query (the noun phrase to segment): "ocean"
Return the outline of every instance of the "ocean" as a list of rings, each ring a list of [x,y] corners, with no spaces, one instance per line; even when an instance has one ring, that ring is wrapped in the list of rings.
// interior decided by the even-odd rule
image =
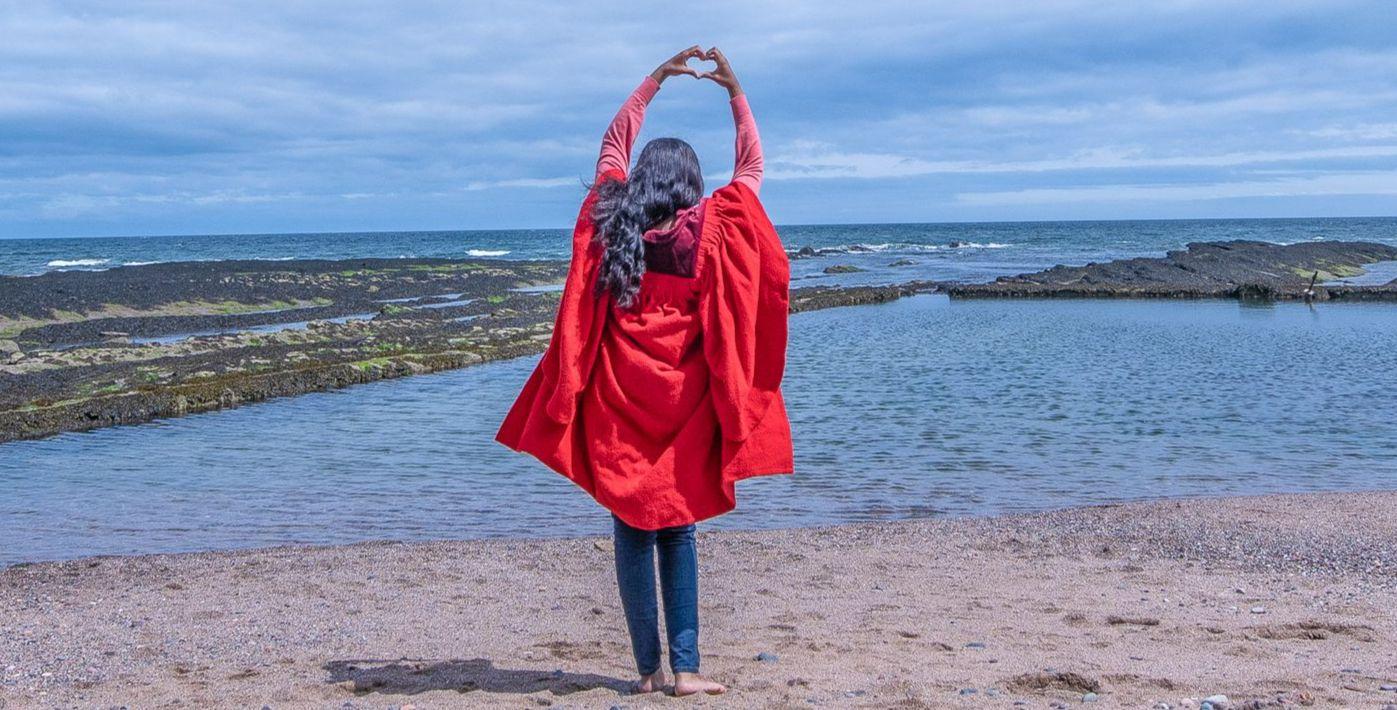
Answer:
[[[793,252],[805,246],[829,253],[792,261],[792,273],[797,285],[825,283],[894,283],[918,279],[973,282],[1064,264],[1082,264],[1136,256],[1158,256],[1192,242],[1241,239],[1288,243],[1315,240],[1367,240],[1397,245],[1397,218],[1295,219],[906,224],[794,225],[777,227],[784,243]],[[248,259],[348,259],[366,257],[432,258],[568,259],[569,232],[560,230],[525,230],[174,236],[89,238],[0,239],[0,274],[33,275],[59,269],[102,269],[169,261]],[[862,272],[826,276],[822,271],[833,264],[860,267]]]
[[[1249,305],[1231,301],[955,301],[928,294],[875,306],[841,308],[793,315],[785,391],[795,434],[797,474],[742,483],[739,511],[704,525],[713,528],[767,528],[948,515],[980,515],[1160,497],[1397,488],[1397,418],[1387,416],[1397,392],[1397,305],[1376,303]],[[384,539],[531,537],[606,533],[609,518],[582,492],[534,461],[492,442],[495,428],[536,360],[531,357],[256,404],[235,410],[0,445],[0,564],[74,557]],[[782,227],[787,246],[835,250],[792,262],[798,283],[888,282],[922,278],[975,280],[1067,263],[1156,255],[1192,241],[1354,239],[1397,243],[1397,218],[947,225]],[[351,258],[357,256],[467,256],[470,250],[503,252],[492,258],[559,258],[560,231],[0,241],[0,265],[16,274],[183,258]],[[822,270],[833,263],[860,266],[867,271],[826,277]]]

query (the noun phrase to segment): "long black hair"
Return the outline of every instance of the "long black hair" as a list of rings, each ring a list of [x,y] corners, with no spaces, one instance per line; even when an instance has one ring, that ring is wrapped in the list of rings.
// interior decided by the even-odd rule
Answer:
[[[634,304],[645,269],[643,234],[649,228],[667,219],[683,209],[696,205],[703,194],[703,179],[697,155],[687,142],[676,138],[657,138],[646,144],[627,180],[607,179],[597,186],[598,195],[593,214],[597,227],[595,239],[605,249],[595,285],[598,294],[608,291],[618,306],[628,308]]]

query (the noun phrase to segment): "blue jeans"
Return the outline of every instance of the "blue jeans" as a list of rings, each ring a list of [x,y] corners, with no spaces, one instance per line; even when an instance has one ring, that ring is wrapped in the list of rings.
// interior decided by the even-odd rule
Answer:
[[[644,676],[659,671],[661,661],[656,594],[655,549],[659,550],[659,576],[663,597],[671,669],[674,673],[699,671],[698,632],[698,595],[695,526],[691,525],[649,531],[633,528],[613,515],[615,561],[618,585],[638,672]]]

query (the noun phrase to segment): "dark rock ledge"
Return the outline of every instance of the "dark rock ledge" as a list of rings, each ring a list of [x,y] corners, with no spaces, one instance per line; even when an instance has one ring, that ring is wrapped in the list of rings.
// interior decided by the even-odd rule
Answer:
[[[952,298],[1226,298],[1303,299],[1313,277],[1318,283],[1311,297],[1315,300],[1397,300],[1397,280],[1380,286],[1325,286],[1324,282],[1362,274],[1364,265],[1397,259],[1397,247],[1365,242],[1311,242],[1283,245],[1249,241],[1190,243],[1184,251],[1172,251],[1162,258],[1135,258],[1077,267],[1059,266],[1035,273],[1001,278],[986,284],[959,284],[945,287]]]
[[[258,261],[163,264],[89,272],[62,272],[33,277],[0,277],[0,442],[229,408],[246,403],[538,353],[547,345],[558,296],[554,285],[567,273],[564,262],[533,261],[373,260],[262,262]],[[791,311],[885,302],[932,286],[817,287],[792,290]]]
[[[267,262],[260,261],[163,264],[89,272],[63,272],[34,277],[0,277],[0,442],[221,409],[266,399],[538,353],[548,341],[558,293],[532,287],[559,282],[566,271],[561,261],[368,260]],[[1241,241],[1197,244],[1165,256],[1050,269],[982,284],[939,285],[953,297],[1094,298],[1303,298],[1317,272],[1314,300],[1397,300],[1397,281],[1379,286],[1322,285],[1327,281],[1361,274],[1365,265],[1397,259],[1397,247],[1361,242],[1312,242],[1284,246]],[[791,291],[791,312],[878,303],[938,289],[938,283],[916,282],[892,286],[796,288]],[[163,335],[171,342],[138,342]]]

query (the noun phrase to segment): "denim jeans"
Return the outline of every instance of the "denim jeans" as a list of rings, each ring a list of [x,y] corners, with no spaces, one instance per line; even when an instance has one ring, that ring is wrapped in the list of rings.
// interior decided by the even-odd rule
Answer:
[[[698,595],[695,526],[691,525],[649,531],[633,528],[613,515],[615,561],[618,585],[638,672],[644,676],[659,671],[661,659],[656,592],[655,549],[658,548],[660,586],[662,590],[671,670],[677,672],[699,672],[698,631]]]

